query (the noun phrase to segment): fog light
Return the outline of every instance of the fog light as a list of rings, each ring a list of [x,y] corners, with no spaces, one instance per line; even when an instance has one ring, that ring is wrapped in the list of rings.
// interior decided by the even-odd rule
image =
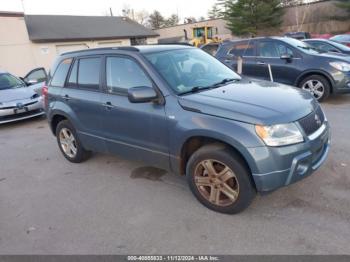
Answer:
[[[302,176],[303,175],[307,172],[308,168],[308,164],[306,163],[300,163],[297,167],[296,171],[298,175]]]

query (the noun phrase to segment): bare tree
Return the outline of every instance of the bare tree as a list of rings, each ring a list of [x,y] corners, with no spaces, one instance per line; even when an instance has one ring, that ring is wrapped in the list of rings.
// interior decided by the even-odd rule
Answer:
[[[149,25],[149,14],[146,10],[142,9],[144,10],[136,11],[135,14],[135,21],[142,25],[147,26]]]

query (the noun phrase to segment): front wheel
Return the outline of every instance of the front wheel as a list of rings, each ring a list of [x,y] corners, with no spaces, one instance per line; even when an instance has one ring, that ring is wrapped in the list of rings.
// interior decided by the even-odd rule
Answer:
[[[328,81],[325,77],[318,75],[312,75],[302,80],[299,86],[301,88],[305,90],[310,92],[319,102],[321,102],[328,98],[330,94],[330,85]]]
[[[212,210],[223,213],[233,214],[241,212],[248,207],[255,196],[256,192],[248,170],[242,162],[242,159],[228,148],[222,145],[212,145],[204,146],[197,150],[190,158],[187,165],[186,172],[187,179],[191,190],[197,199],[205,206]]]

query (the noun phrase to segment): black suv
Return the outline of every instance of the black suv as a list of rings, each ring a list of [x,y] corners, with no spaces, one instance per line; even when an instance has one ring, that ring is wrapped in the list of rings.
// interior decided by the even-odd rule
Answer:
[[[270,80],[270,76],[268,66],[270,63],[273,79],[276,82],[282,83],[299,87],[309,91],[314,95],[317,100],[322,101],[326,99],[332,93],[350,93],[350,57],[344,54],[326,53],[317,50],[306,43],[292,38],[284,37],[266,37],[235,41],[231,41],[221,44],[215,56],[221,61],[233,69],[237,70],[237,57],[243,57],[243,70],[242,74],[255,78]]]

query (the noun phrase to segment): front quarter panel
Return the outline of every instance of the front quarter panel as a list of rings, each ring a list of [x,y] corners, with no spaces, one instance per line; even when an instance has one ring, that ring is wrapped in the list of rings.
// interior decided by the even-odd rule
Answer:
[[[197,137],[205,137],[214,139],[230,145],[240,152],[245,159],[252,170],[255,170],[254,161],[248,151],[248,148],[264,146],[263,142],[259,139],[255,133],[254,125],[250,124],[204,114],[183,109],[178,103],[177,98],[172,96],[167,98],[166,112],[169,122],[169,137],[171,138],[169,144],[170,157],[172,169],[175,173],[182,173],[179,169],[180,163],[181,151],[183,146],[190,138]]]

